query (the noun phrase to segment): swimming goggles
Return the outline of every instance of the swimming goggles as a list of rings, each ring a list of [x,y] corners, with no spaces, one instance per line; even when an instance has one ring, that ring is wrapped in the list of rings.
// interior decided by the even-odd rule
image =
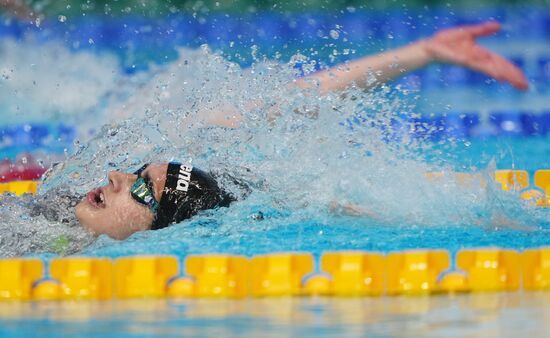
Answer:
[[[141,172],[143,172],[148,165],[144,165],[144,166],[134,173],[134,174],[138,176],[136,180],[131,187],[130,190],[131,195],[135,201],[146,206],[155,214],[158,210],[159,204],[154,197],[154,192],[152,184],[149,179],[145,177],[141,177]]]

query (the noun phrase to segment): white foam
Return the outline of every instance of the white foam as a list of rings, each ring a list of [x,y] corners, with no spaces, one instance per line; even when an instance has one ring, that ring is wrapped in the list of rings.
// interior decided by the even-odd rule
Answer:
[[[30,36],[18,41],[11,38],[3,38],[0,42],[0,108],[3,120],[12,123],[34,121],[47,121],[65,119],[74,120],[88,113],[97,112],[97,107],[101,106],[106,97],[115,91],[121,78],[118,62],[114,56],[109,54],[98,55],[88,51],[71,51],[60,41],[39,42]]]

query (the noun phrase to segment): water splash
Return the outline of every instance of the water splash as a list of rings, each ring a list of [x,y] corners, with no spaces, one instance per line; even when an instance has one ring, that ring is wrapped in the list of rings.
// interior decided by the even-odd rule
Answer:
[[[32,36],[28,36],[19,41],[9,38],[3,38],[0,42],[0,53],[2,57],[0,61],[0,84],[3,88],[0,92],[0,106],[4,121],[18,122],[23,115],[26,122],[30,120],[40,121],[62,120],[67,123],[73,123],[89,114],[96,114],[98,110],[116,91],[118,83],[123,80],[119,71],[118,61],[111,55],[98,55],[88,52],[71,52],[59,41],[44,42],[38,41]]]
[[[303,90],[291,85],[296,75],[293,63],[284,65],[268,61],[258,61],[248,69],[243,69],[204,48],[196,51],[180,50],[180,58],[172,64],[143,74],[122,91],[135,91],[127,100],[111,103],[104,112],[109,121],[90,142],[80,143],[74,154],[50,171],[41,188],[40,196],[52,196],[60,185],[68,186],[73,194],[78,195],[105,183],[107,172],[113,170],[132,171],[147,162],[164,162],[177,159],[216,173],[225,187],[238,195],[239,187],[232,184],[234,178],[241,180],[252,190],[248,197],[227,208],[206,212],[179,225],[159,231],[138,233],[122,243],[102,236],[84,253],[96,255],[119,255],[133,253],[186,253],[204,250],[234,252],[247,252],[256,248],[242,238],[258,235],[255,245],[269,251],[290,250],[309,242],[318,243],[319,248],[330,247],[320,232],[307,234],[321,224],[350,224],[350,228],[357,226],[387,228],[404,226],[420,228],[458,226],[495,228],[495,214],[505,220],[501,225],[514,224],[523,229],[526,223],[540,225],[545,216],[518,202],[518,198],[495,191],[491,185],[461,185],[452,177],[442,177],[435,183],[425,176],[425,172],[450,170],[453,166],[449,159],[427,162],[426,155],[433,156],[430,142],[410,137],[406,130],[397,135],[391,125],[397,123],[406,124],[406,118],[414,113],[415,96],[386,85],[367,92],[354,87],[345,92],[320,96],[313,82],[311,89]],[[345,232],[332,238],[344,246],[354,235]],[[27,238],[17,238],[2,246],[4,253],[8,250]],[[241,126],[237,128],[211,124],[221,116],[229,116],[221,124]],[[278,230],[278,237],[264,238],[263,234]],[[27,244],[20,253],[37,251]],[[4,208],[19,203],[6,199]],[[9,214],[22,215],[19,210]]]
[[[93,242],[94,237],[84,231],[74,223],[71,206],[65,201],[61,190],[56,190],[57,194],[51,198],[47,195],[36,198],[29,195],[18,197],[11,195],[3,195],[0,201],[0,210],[2,210],[2,219],[0,223],[0,257],[12,257],[47,252],[65,255],[78,252]]]

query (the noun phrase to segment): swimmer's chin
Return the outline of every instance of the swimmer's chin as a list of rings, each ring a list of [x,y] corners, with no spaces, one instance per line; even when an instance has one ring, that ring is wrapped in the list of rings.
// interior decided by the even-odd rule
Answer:
[[[93,205],[86,196],[75,206],[75,216],[81,227],[86,231],[96,237],[101,235],[105,235],[115,240],[124,240],[128,238],[134,233],[142,231],[150,230],[152,221],[152,216],[142,217],[129,223],[122,217],[110,214],[106,215],[106,210]]]
[[[88,200],[87,202],[87,197],[84,197],[75,207],[75,215],[78,222],[83,229],[87,232],[95,236],[96,237],[100,235],[100,233],[98,233],[89,227],[88,228],[87,223],[85,219],[85,215],[87,212],[87,210],[90,206]]]

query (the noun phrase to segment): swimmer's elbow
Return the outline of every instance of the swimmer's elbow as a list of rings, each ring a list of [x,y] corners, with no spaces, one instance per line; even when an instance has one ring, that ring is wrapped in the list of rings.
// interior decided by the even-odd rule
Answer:
[[[369,216],[372,214],[360,206],[350,203],[345,203],[343,204],[336,201],[332,201],[329,205],[329,212],[339,215],[354,216],[354,217]]]

